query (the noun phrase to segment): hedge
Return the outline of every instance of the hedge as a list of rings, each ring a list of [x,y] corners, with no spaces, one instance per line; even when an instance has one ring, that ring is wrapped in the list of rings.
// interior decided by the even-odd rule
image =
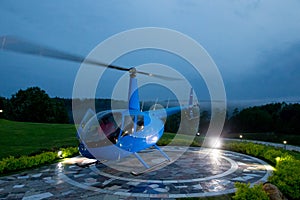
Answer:
[[[262,183],[254,185],[251,189],[250,184],[251,183],[245,184],[247,183],[241,183],[237,182],[236,181],[235,186],[237,189],[235,194],[233,197],[234,200],[269,200],[268,194],[263,190],[263,188]]]
[[[280,191],[287,197],[290,199],[300,199],[300,161],[293,156],[287,151],[280,148],[276,148],[259,144],[256,144],[244,142],[239,143],[235,142],[233,143],[228,143],[224,144],[224,148],[233,151],[243,153],[264,159],[271,163],[275,166],[275,170],[272,175],[268,179],[268,181],[277,186]],[[248,186],[250,185],[237,184],[236,186],[238,194],[240,190],[246,193],[251,192],[253,189]],[[260,187],[256,186],[254,190],[259,190]],[[241,195],[240,193],[235,199],[239,199]]]
[[[75,155],[78,154],[78,149],[75,147],[70,147],[68,148],[60,149],[61,153],[55,152],[44,152],[40,154],[32,156],[22,156],[18,158],[16,158],[12,156],[5,158],[3,158],[0,162],[0,173],[2,174],[23,170],[25,169],[37,167],[45,164],[49,164],[54,162],[58,160],[58,159],[70,157]]]
[[[272,176],[269,177],[269,181],[280,189],[281,192],[291,199],[300,199],[300,160],[296,160],[293,156],[289,156],[282,157],[277,159],[276,169],[273,173]]]

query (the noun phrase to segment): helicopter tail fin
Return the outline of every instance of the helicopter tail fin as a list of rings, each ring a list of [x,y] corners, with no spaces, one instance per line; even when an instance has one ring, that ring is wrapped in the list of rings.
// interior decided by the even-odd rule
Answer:
[[[189,118],[190,120],[193,119],[200,117],[196,115],[198,114],[194,113],[195,111],[194,101],[193,96],[194,92],[193,94],[193,88],[191,88],[190,92],[189,101],[188,108]]]
[[[189,102],[188,106],[191,107],[193,106],[193,88],[191,88],[190,91]]]
[[[160,118],[164,118],[168,116],[172,115],[181,111],[182,110],[188,110],[188,113],[189,119],[194,119],[195,117],[194,111],[195,107],[193,104],[194,104],[194,96],[193,88],[191,88],[189,95],[188,105],[182,106],[170,107],[169,109],[169,103],[167,104],[167,108],[163,109],[151,110],[152,114]]]

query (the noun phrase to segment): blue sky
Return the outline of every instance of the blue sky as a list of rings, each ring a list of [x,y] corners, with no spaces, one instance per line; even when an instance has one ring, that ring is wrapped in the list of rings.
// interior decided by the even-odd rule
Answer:
[[[223,78],[228,100],[250,100],[265,99],[274,100],[279,99],[300,100],[300,0],[266,0],[262,1],[254,0],[222,0],[218,1],[200,0],[183,1],[175,0],[157,1],[159,0],[143,1],[135,0],[117,1],[87,0],[83,1],[75,0],[71,1],[51,0],[44,1],[36,0],[19,1],[15,0],[0,0],[0,36],[7,35],[15,35],[32,41],[64,51],[85,56],[102,41],[115,34],[129,29],[147,27],[159,27],[173,29],[191,37],[204,47],[217,65]],[[46,59],[0,51],[0,96],[8,97],[19,90],[32,86],[38,86],[46,90],[50,96],[71,97],[73,84],[80,64],[57,60]],[[124,60],[120,59],[117,63],[121,65],[133,65],[145,62],[151,62],[151,58],[137,53],[135,57],[130,55]],[[166,61],[169,57],[165,56],[163,61],[156,54],[154,61],[165,62],[176,67],[175,59],[171,61]],[[208,99],[207,92],[202,86],[197,89],[197,94],[205,93],[201,98]],[[114,73],[107,73],[107,79],[113,81]],[[105,91],[100,91],[98,96],[106,96]]]

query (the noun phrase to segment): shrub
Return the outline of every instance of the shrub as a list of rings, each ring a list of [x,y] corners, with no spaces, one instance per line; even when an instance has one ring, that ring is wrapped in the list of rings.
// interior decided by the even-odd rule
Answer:
[[[288,155],[282,152],[282,151],[278,149],[274,149],[269,147],[269,149],[263,153],[263,157],[267,160],[271,162],[272,164],[276,164],[276,158],[278,157],[282,157],[284,155]]]
[[[273,184],[276,185],[283,194],[293,199],[299,199],[300,197],[300,161],[291,156],[285,155],[284,157],[277,159],[276,169],[273,173],[273,175],[269,177],[269,181]]]
[[[262,158],[275,165],[276,170],[273,173],[269,178],[269,180],[272,184],[276,185],[281,192],[286,196],[290,197],[292,199],[300,199],[300,161],[294,157],[290,155],[291,153],[285,150],[259,144],[247,143],[245,142],[239,143],[233,142],[235,143],[228,143],[224,146],[226,149],[238,152],[243,153]],[[242,189],[246,190],[247,189],[245,185],[237,185]]]
[[[70,147],[68,148],[62,149],[62,157],[65,158],[71,157],[75,155],[78,155],[78,148],[76,147]]]
[[[281,149],[277,149],[273,147],[269,146],[262,145],[260,144],[256,144],[248,142],[236,143],[238,142],[232,142],[234,143],[229,143],[224,145],[225,148],[229,150],[246,154],[261,158],[262,158],[275,165],[276,163],[276,159],[277,157],[281,157],[285,155],[288,155],[285,150]]]
[[[250,183],[247,184],[243,183],[236,182],[234,186],[238,189],[233,197],[234,200],[269,200],[269,198],[267,194],[263,189],[262,187],[262,183],[254,185],[253,187],[250,187]]]
[[[0,174],[5,173],[12,172],[29,168],[40,166],[40,165],[52,163],[59,159],[57,152],[44,152],[42,153],[37,155],[31,156],[22,156],[18,158],[16,158],[12,156],[5,158],[0,161]],[[77,154],[78,154],[78,149],[75,147],[70,147],[61,150],[62,152],[62,156],[65,158],[73,156]]]

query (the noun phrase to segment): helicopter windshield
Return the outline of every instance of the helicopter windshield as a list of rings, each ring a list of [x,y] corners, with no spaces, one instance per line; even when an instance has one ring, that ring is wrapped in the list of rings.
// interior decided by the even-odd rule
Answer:
[[[142,115],[125,115],[124,117],[124,121],[122,129],[122,133],[121,136],[123,137],[127,135],[131,135],[137,133],[135,132],[142,131],[144,128],[144,116]]]
[[[88,123],[86,125],[82,134],[83,138],[82,138],[88,147],[96,147],[105,146],[118,143],[117,142],[118,136],[120,132],[120,127],[122,120],[122,114],[118,112],[110,112],[106,113],[100,113],[100,115],[98,115],[90,119]]]

